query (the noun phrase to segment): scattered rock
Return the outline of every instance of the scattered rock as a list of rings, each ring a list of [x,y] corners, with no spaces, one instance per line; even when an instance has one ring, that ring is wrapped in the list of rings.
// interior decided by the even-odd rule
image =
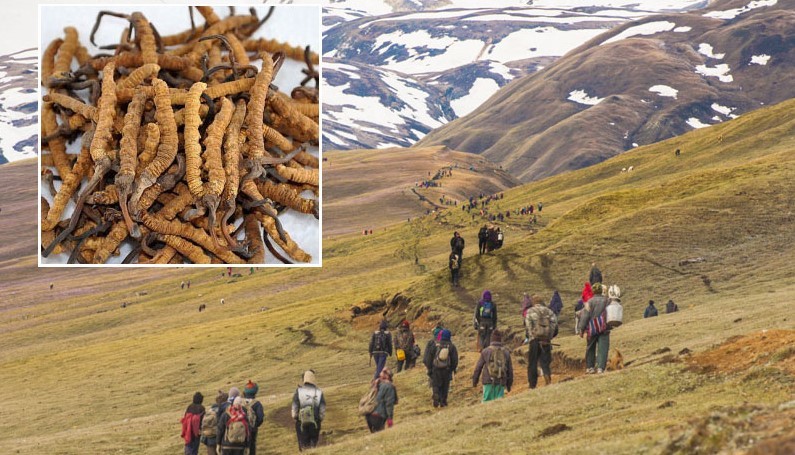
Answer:
[[[502,422],[498,421],[490,421],[492,422],[487,422],[481,425],[481,428],[498,427],[502,425]]]
[[[139,296],[144,296],[148,295],[148,292],[146,291],[140,291],[136,294]]]
[[[675,405],[675,402],[670,400],[668,400],[658,406],[658,409],[663,409],[671,407]]]
[[[692,351],[687,348],[685,348],[680,351],[679,351],[678,355],[681,356],[691,355],[692,353]]]
[[[661,348],[652,352],[651,354],[653,355],[657,355],[667,353],[671,351],[671,349],[667,347],[662,347],[664,348]]]
[[[742,321],[744,319],[742,318],[738,318],[734,320],[733,323],[738,323]]]
[[[705,262],[706,260],[705,258],[701,257],[697,257],[695,258],[690,258],[684,259],[679,261],[679,266],[681,266],[698,263]]]

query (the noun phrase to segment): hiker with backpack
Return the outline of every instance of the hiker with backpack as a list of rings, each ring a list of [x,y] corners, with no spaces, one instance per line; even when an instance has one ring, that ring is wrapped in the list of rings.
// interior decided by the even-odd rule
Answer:
[[[448,266],[451,272],[451,280],[452,286],[457,287],[459,286],[459,277],[460,273],[461,259],[460,255],[454,251],[450,253]]]
[[[258,385],[249,380],[243,391],[244,397],[242,406],[247,415],[250,432],[249,445],[249,450],[247,455],[256,455],[256,448],[258,429],[262,424],[264,420],[264,414],[263,405],[255,397],[258,391]]]
[[[649,300],[648,306],[646,308],[644,312],[644,318],[654,317],[658,316],[658,311],[656,307],[654,306],[655,302],[653,300]]]
[[[217,443],[217,431],[219,411],[220,405],[228,400],[228,394],[219,390],[214,403],[209,409],[207,409],[202,419],[201,426],[201,440],[207,449],[207,455],[217,455],[216,449]]]
[[[668,314],[673,313],[678,311],[678,306],[672,301],[674,300],[669,300],[666,305],[666,314]]]
[[[607,325],[606,309],[608,302],[607,297],[603,295],[603,287],[601,283],[596,283],[593,286],[594,297],[585,302],[579,322],[577,327],[580,338],[587,334],[586,363],[586,374],[601,373],[605,371],[609,349],[610,337],[610,329]]]
[[[244,455],[249,445],[250,433],[249,420],[243,405],[243,397],[237,396],[229,406],[220,414],[217,430],[217,453],[220,455]]]
[[[504,238],[504,230],[503,232],[499,226],[496,231],[496,242],[495,249],[499,249],[503,246]]]
[[[589,277],[589,282],[592,286],[597,283],[602,283],[603,279],[601,270],[597,266],[595,262],[593,262],[590,270]]]
[[[487,244],[488,236],[488,229],[486,225],[483,225],[479,231],[478,236],[479,254],[481,255],[485,253]]]
[[[415,338],[413,333],[410,328],[410,323],[404,319],[401,323],[397,333],[395,343],[397,363],[397,373],[401,372],[405,365],[405,369],[413,368],[416,361],[414,354]]]
[[[559,291],[555,290],[549,304],[548,308],[554,312],[556,317],[559,317],[560,313],[562,312],[563,304]]]
[[[483,386],[483,402],[489,401],[503,397],[505,392],[510,392],[513,382],[513,371],[509,349],[502,345],[502,334],[498,329],[491,334],[490,345],[481,352],[480,357],[475,367],[472,379],[473,383],[473,387],[477,387],[479,378]]]
[[[433,369],[431,364],[428,358],[429,354],[433,349],[435,345],[440,339],[440,335],[443,328],[442,323],[438,323],[433,330],[431,339],[426,343],[425,352],[423,359],[423,363],[426,367],[426,370],[429,381],[429,384],[432,388],[432,373]]]
[[[382,431],[387,425],[390,429],[393,425],[394,413],[394,405],[398,403],[398,397],[396,389],[392,381],[393,374],[389,368],[385,367],[380,373],[378,378],[374,381],[377,389],[376,400],[376,405],[373,411],[365,416],[368,427],[371,433]]]
[[[319,439],[321,428],[321,423],[325,417],[326,405],[324,395],[322,391],[316,384],[315,372],[312,370],[306,370],[302,376],[302,383],[296,390],[293,397],[291,410],[291,414],[296,424],[296,433],[300,452],[306,448],[313,448],[317,446]]]
[[[181,437],[185,440],[184,455],[198,455],[201,436],[201,424],[205,409],[202,404],[203,396],[199,391],[193,395],[192,404],[188,406],[181,420],[182,428]]]
[[[481,351],[489,345],[492,331],[497,328],[497,307],[492,301],[492,296],[489,290],[484,290],[482,297],[476,307],[474,317],[474,328],[478,331],[479,337],[478,349]]]
[[[434,407],[446,407],[450,384],[454,374],[457,370],[458,362],[458,355],[457,350],[451,339],[451,332],[447,329],[442,329],[439,333],[439,340],[427,348],[424,359],[424,363],[430,372],[433,393],[432,398]]]
[[[528,382],[530,390],[536,388],[538,381],[538,372],[539,362],[544,377],[545,385],[550,385],[552,381],[551,376],[552,348],[551,341],[558,333],[557,317],[553,311],[544,305],[543,300],[539,295],[533,295],[532,304],[526,315],[525,321],[526,335],[529,340],[528,361]]]
[[[450,241],[451,251],[457,254],[461,259],[463,256],[463,252],[465,245],[465,240],[461,236],[459,232],[455,231],[453,236]]]
[[[388,324],[386,320],[382,320],[379,326],[379,329],[372,334],[369,346],[369,352],[371,359],[374,359],[376,363],[374,378],[378,378],[381,371],[385,366],[387,357],[392,355],[392,334],[387,330]]]
[[[220,404],[219,411],[218,410],[219,416],[224,412],[225,412],[228,407],[232,405],[234,399],[240,396],[240,392],[238,388],[234,386],[229,389],[229,391],[227,395],[228,397],[226,401]]]

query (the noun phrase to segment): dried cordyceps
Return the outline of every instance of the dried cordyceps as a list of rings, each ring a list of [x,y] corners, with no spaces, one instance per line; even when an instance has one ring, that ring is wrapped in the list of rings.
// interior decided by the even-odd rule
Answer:
[[[269,256],[285,263],[311,262],[313,257],[292,239],[304,233],[283,223],[283,212],[314,223],[309,232],[317,232],[319,181],[319,159],[306,149],[316,150],[319,139],[317,56],[305,43],[287,44],[261,30],[274,8],[222,17],[213,7],[195,7],[206,23],[193,24],[193,9],[169,7],[166,15],[159,6],[119,7],[122,11],[103,11],[84,5],[85,15],[97,18],[92,24],[58,24],[58,6],[48,5],[42,10],[42,29],[54,29],[42,56],[42,144],[47,156],[42,162],[42,258],[54,253],[69,257],[67,262],[104,263],[114,256],[124,257],[123,263],[152,264],[261,264]],[[93,53],[79,41],[86,35],[111,54]],[[190,28],[171,29],[179,17],[187,20],[190,12]],[[278,8],[305,18],[307,8]],[[318,7],[310,9],[316,16],[302,22],[317,28]],[[292,82],[284,94],[276,84],[285,79]],[[310,39],[315,46],[319,34]],[[281,70],[286,58],[292,61]]]

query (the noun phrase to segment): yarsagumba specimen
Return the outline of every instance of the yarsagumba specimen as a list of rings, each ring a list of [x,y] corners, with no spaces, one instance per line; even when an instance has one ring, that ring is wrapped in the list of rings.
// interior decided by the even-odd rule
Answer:
[[[234,8],[193,7],[184,9],[185,27],[161,35],[157,21],[148,16],[153,4],[139,11],[90,13],[94,28],[59,24],[56,39],[42,45],[42,189],[41,221],[42,257],[62,253],[69,256],[68,262],[100,264],[110,260],[127,264],[258,264],[274,258],[285,263],[311,262],[313,258],[292,240],[296,234],[279,220],[283,211],[319,217],[319,160],[316,153],[307,153],[319,143],[318,54],[310,51],[318,43],[285,43],[268,36],[264,25],[274,8],[252,8],[236,13]],[[275,80],[285,59],[295,60],[295,87],[277,87]]]

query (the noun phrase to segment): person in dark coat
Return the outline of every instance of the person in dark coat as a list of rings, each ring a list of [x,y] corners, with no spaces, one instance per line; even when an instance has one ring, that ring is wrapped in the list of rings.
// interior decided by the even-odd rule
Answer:
[[[497,307],[492,301],[492,296],[489,290],[484,290],[482,297],[475,309],[474,320],[474,328],[479,332],[479,349],[481,350],[488,346],[490,342],[491,334],[497,327]]]
[[[443,329],[442,323],[437,323],[436,327],[432,330],[432,338],[427,342],[425,347],[423,359],[423,363],[426,367],[427,375],[430,383],[432,387],[432,365],[430,366],[429,354],[433,349],[436,343],[436,342],[440,340],[440,334]]]
[[[597,266],[595,262],[592,265],[589,276],[589,283],[592,285],[596,283],[601,283],[603,282],[602,277],[602,273],[601,271]]]
[[[511,360],[510,351],[502,345],[502,335],[500,331],[496,330],[491,334],[491,342],[489,346],[482,351],[473,373],[473,387],[477,387],[479,378],[483,385],[483,402],[489,401],[503,397],[505,392],[510,392],[513,382],[513,370]],[[502,356],[503,370],[500,372],[501,376],[497,376],[495,371],[489,371],[489,365],[491,361],[491,357],[497,355]]]
[[[649,303],[644,312],[644,318],[654,317],[658,316],[658,311],[656,307],[654,306],[655,302],[653,300],[649,300]]]
[[[182,425],[182,433],[181,435],[185,442],[184,451],[184,455],[198,455],[201,437],[201,421],[206,409],[202,406],[203,396],[200,392],[196,392],[193,397],[192,404],[188,406],[184,415],[181,421]]]
[[[450,270],[451,274],[451,282],[454,287],[459,286],[459,277],[460,273],[461,259],[460,255],[454,251],[450,253],[448,266]]]
[[[382,320],[379,326],[379,329],[372,334],[369,346],[369,355],[375,360],[376,364],[374,379],[378,377],[381,371],[384,367],[386,363],[387,357],[392,355],[393,347],[391,333],[387,330],[388,324],[386,320]]]
[[[365,416],[368,427],[372,433],[384,430],[385,426],[392,428],[394,420],[394,405],[398,403],[398,397],[396,389],[392,381],[393,374],[389,368],[384,368],[381,372],[377,380],[377,387],[378,389],[376,399],[377,404],[373,412]]]
[[[220,455],[244,455],[249,443],[250,431],[247,414],[243,406],[243,398],[238,395],[234,400],[219,417],[217,432],[217,453]],[[241,442],[230,441],[229,435],[226,428],[230,425],[230,421],[234,421],[241,422],[245,428],[245,440]]]
[[[255,397],[258,391],[258,385],[249,380],[243,391],[244,397],[243,404],[249,411],[254,413],[255,419],[254,423],[250,428],[250,432],[249,451],[247,455],[256,455],[256,449],[258,429],[262,424],[264,420],[264,411],[262,403],[255,399]]]
[[[556,316],[560,317],[559,316],[562,310],[563,306],[562,300],[559,291],[555,290],[548,306],[548,308],[554,312]]]
[[[585,361],[586,359],[586,374],[601,373],[605,371],[609,349],[610,339],[610,328],[606,327],[602,333],[592,333],[588,334]],[[581,337],[588,333],[587,330],[591,321],[596,322],[606,308],[608,303],[607,297],[602,294],[602,284],[594,284],[593,289],[595,295],[585,303],[581,317],[578,322],[578,332]]]
[[[216,451],[217,441],[217,422],[219,415],[219,409],[221,405],[226,402],[228,398],[228,394],[219,390],[218,394],[215,399],[215,403],[210,408],[206,410],[205,417],[209,414],[211,413],[215,415],[215,424],[208,428],[205,428],[205,418],[202,421],[202,443],[207,447],[207,455],[217,455]]]
[[[465,240],[461,236],[459,232],[455,231],[453,236],[450,241],[451,251],[459,255],[460,258],[463,258],[463,252],[465,245]]]
[[[446,407],[449,393],[449,386],[453,376],[457,370],[458,362],[458,355],[457,350],[451,339],[451,333],[448,329],[443,329],[439,332],[440,340],[429,346],[424,357],[424,363],[431,372],[431,377],[433,394],[432,397],[434,407]],[[443,349],[447,349],[447,359],[444,359],[439,355]]]
[[[532,303],[525,318],[525,328],[529,346],[528,351],[528,384],[530,389],[536,388],[538,381],[538,368],[540,365],[546,385],[550,385],[552,381],[551,376],[552,346],[549,340],[544,340],[536,339],[533,335],[536,327],[539,327],[540,322],[544,320],[550,321],[554,319],[556,325],[558,320],[551,309],[545,307],[542,298],[538,295],[534,295],[531,300]],[[554,338],[555,333],[551,334]]]
[[[666,305],[666,314],[668,314],[673,313],[678,311],[678,306],[672,301],[674,300],[669,300]]]
[[[291,414],[296,423],[296,432],[300,451],[306,448],[313,448],[317,446],[319,439],[321,428],[321,424],[325,417],[326,407],[325,397],[322,391],[316,384],[315,374],[313,370],[306,370],[302,376],[302,385],[298,387],[294,393],[291,410]],[[301,410],[312,406],[312,411],[313,421],[308,421],[301,422]]]
[[[478,236],[479,254],[483,255],[486,251],[487,242],[489,234],[488,233],[488,229],[485,224],[478,232]]]
[[[415,336],[411,330],[409,321],[404,319],[401,323],[395,338],[396,355],[399,355],[399,350],[403,350],[404,360],[397,359],[397,373],[401,372],[405,365],[405,369],[412,368],[415,364],[416,360],[414,357]]]

